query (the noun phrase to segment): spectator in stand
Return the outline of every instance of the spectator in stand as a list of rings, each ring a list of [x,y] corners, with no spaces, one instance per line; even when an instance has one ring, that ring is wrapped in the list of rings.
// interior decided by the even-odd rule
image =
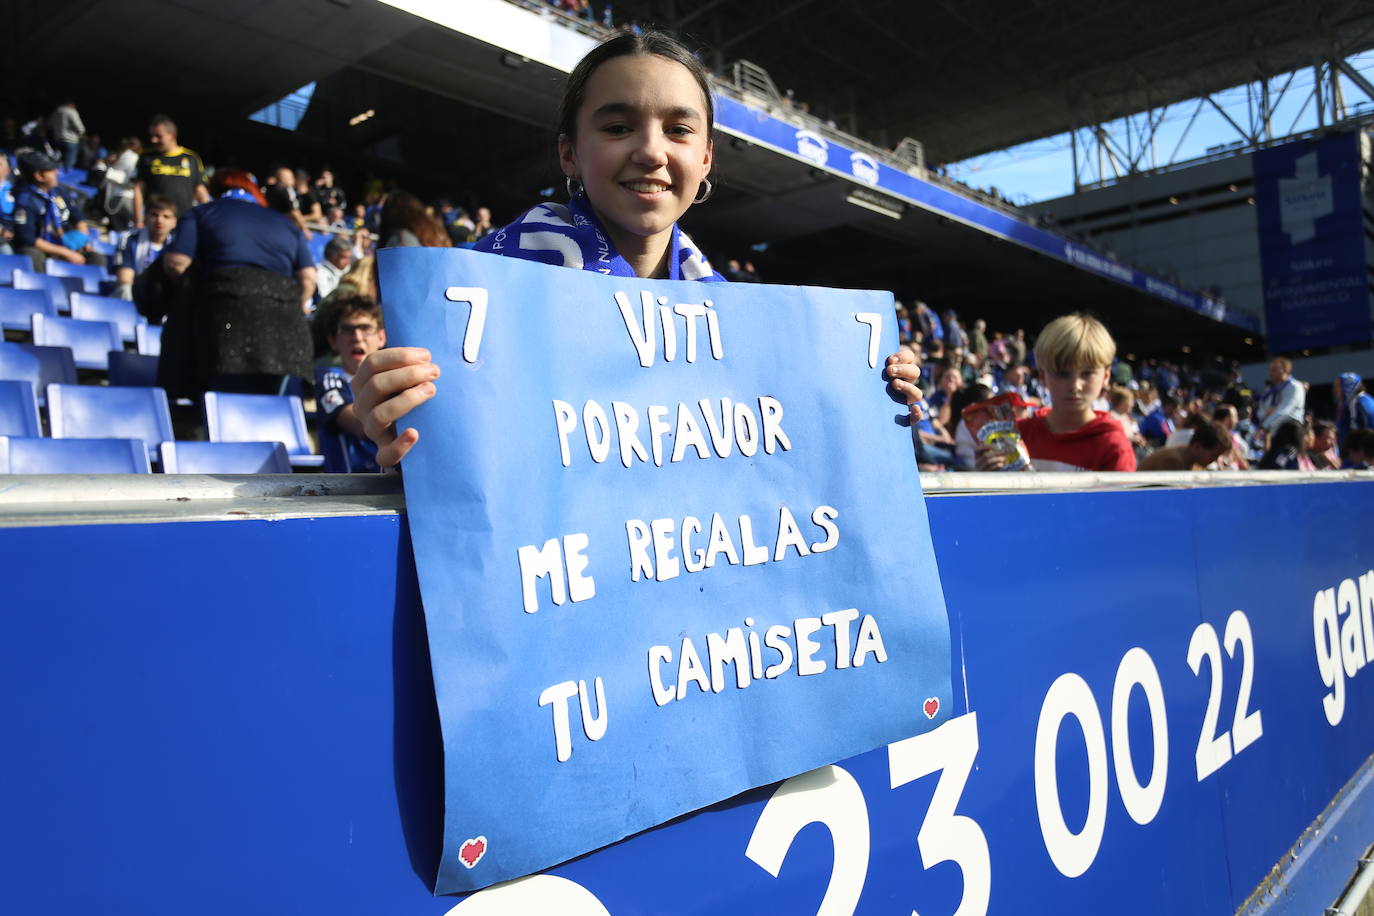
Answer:
[[[985,366],[989,352],[989,344],[986,334],[986,322],[982,319],[976,319],[968,336],[968,351],[978,357],[978,366]]]
[[[1175,430],[1176,423],[1180,418],[1178,401],[1171,395],[1166,395],[1160,399],[1159,406],[1142,420],[1139,427],[1142,435],[1154,446],[1162,447]]]
[[[261,189],[267,206],[287,217],[306,239],[312,238],[312,234],[307,225],[301,209],[301,202],[296,189],[296,172],[288,166],[280,165],[273,169],[267,180],[266,185]]]
[[[1357,373],[1343,373],[1337,378],[1333,387],[1337,402],[1337,412],[1336,429],[1338,442],[1343,444],[1350,431],[1361,429],[1374,429],[1374,398],[1366,392],[1362,378]]]
[[[110,227],[117,232],[122,232],[134,225],[135,183],[139,160],[143,150],[141,142],[136,138],[131,137],[123,139],[104,172],[99,198],[100,207],[110,219]]]
[[[951,402],[956,393],[965,386],[961,369],[951,365],[943,365],[939,370],[936,391],[928,397],[928,406],[937,413],[935,417],[947,430],[953,423],[952,406]]]
[[[1122,427],[1123,431],[1136,453],[1138,460],[1148,449],[1148,444],[1141,434],[1133,412],[1134,402],[1134,394],[1130,389],[1120,386],[1111,388],[1109,396],[1110,414]]]
[[[1230,453],[1222,456],[1218,463],[1221,468],[1233,470],[1250,470],[1245,439],[1237,432],[1240,421],[1239,412],[1234,405],[1223,403],[1214,408],[1213,420],[1221,424],[1228,432],[1232,447]]]
[[[135,173],[133,211],[135,228],[142,228],[144,224],[144,203],[154,194],[171,200],[176,206],[179,217],[184,215],[196,204],[210,201],[210,194],[205,184],[206,174],[200,158],[195,152],[180,145],[175,123],[165,115],[157,115],[149,123],[149,148],[139,156]]]
[[[134,286],[138,279],[158,258],[177,223],[177,209],[171,201],[159,196],[152,196],[145,207],[145,226],[127,235],[117,249],[114,264],[117,283],[116,296],[128,300],[135,299]]]
[[[1268,370],[1268,386],[1260,398],[1255,413],[1255,419],[1258,426],[1271,435],[1287,420],[1300,424],[1304,423],[1306,391],[1304,384],[1291,376],[1292,362],[1285,357],[1276,357],[1270,362]]]
[[[316,264],[316,292],[320,299],[328,296],[335,290],[351,263],[353,254],[352,246],[346,239],[336,236],[327,243],[323,255],[323,259]]]
[[[1315,469],[1320,470],[1337,469],[1342,465],[1337,446],[1337,430],[1336,425],[1328,421],[1317,421],[1313,427],[1313,444],[1309,451],[1309,456]]]
[[[315,193],[325,211],[328,212],[335,208],[346,211],[347,207],[346,197],[342,189],[335,186],[335,178],[331,168],[324,167],[315,181]]]
[[[101,137],[97,134],[87,133],[82,138],[78,148],[76,168],[88,173],[106,160],[109,152],[102,146]]]
[[[762,282],[759,274],[753,262],[749,261],[745,261],[743,265],[743,275],[748,282],[758,283]]]
[[[1025,365],[1028,357],[1028,347],[1024,329],[1017,329],[1014,336],[1008,342],[1010,354],[1010,362],[1014,365]]]
[[[904,304],[899,301],[895,301],[894,308],[898,330],[898,340],[904,342],[911,340],[912,325],[910,316]]]
[[[15,190],[9,156],[0,150],[0,254],[9,254],[13,253],[10,243],[13,237],[13,216],[15,205]]]
[[[1315,468],[1305,454],[1304,446],[1307,430],[1302,422],[1286,419],[1281,421],[1270,435],[1268,447],[1258,464],[1260,470],[1311,470]]]
[[[923,333],[926,340],[931,343],[938,341],[944,343],[944,328],[937,314],[924,301],[917,301],[915,305],[916,311],[916,321]]]
[[[157,379],[172,397],[195,397],[208,390],[280,394],[290,378],[310,378],[311,342],[306,313],[315,291],[315,268],[303,235],[286,217],[267,208],[265,198],[246,172],[223,168],[214,177],[217,200],[183,214],[162,259],[169,275],[182,276],[194,261],[199,265],[192,292],[170,312],[164,335]]]
[[[316,193],[309,173],[303,169],[297,169],[294,174],[297,205],[303,221],[307,226],[324,224],[324,209],[322,205],[320,196]]]
[[[967,350],[968,341],[967,336],[954,310],[950,309],[943,314],[944,340],[947,347]]]
[[[1121,427],[1107,412],[1095,412],[1092,407],[1106,385],[1117,347],[1106,328],[1098,320],[1083,314],[1070,314],[1054,320],[1041,332],[1035,347],[1036,362],[1053,406],[1017,422],[1017,428],[1027,449],[1034,469],[1044,471],[1133,471],[1136,467],[1134,452]],[[977,458],[979,470],[998,470],[1006,464],[1006,456],[981,447]]]
[[[947,343],[946,350],[946,364],[960,373],[962,385],[975,384],[978,380],[976,367],[971,364],[963,348]]]
[[[1162,395],[1175,395],[1181,383],[1179,376],[1173,364],[1167,361],[1162,361],[1156,371],[1154,379],[1156,386]]]
[[[397,190],[390,193],[382,210],[378,234],[383,247],[451,247],[451,242],[447,232],[438,220],[427,213],[425,207],[414,195],[402,190]]]
[[[1142,419],[1160,408],[1161,404],[1156,390],[1150,381],[1138,381],[1135,393],[1135,415]]]
[[[1374,430],[1352,430],[1347,439],[1342,453],[1343,457],[1342,470],[1369,470],[1374,459]]]
[[[1011,364],[1010,351],[1005,333],[995,331],[989,344],[988,355],[993,366],[1005,371]]]
[[[494,232],[495,228],[492,223],[492,215],[490,209],[484,206],[479,206],[476,210],[476,217],[470,235],[472,242],[479,241]]]
[[[36,271],[42,272],[47,258],[54,258],[78,265],[86,263],[85,256],[64,244],[64,233],[71,221],[71,213],[63,197],[58,191],[58,162],[44,153],[28,152],[21,159],[22,177],[25,183],[15,196],[13,250],[19,254],[28,254]]]
[[[316,373],[320,423],[321,452],[326,458],[325,473],[375,473],[381,471],[376,462],[376,448],[363,431],[361,419],[354,413],[351,383],[362,362],[369,354],[386,346],[386,335],[380,308],[375,300],[365,296],[351,294],[333,299],[325,317],[331,327],[328,337],[330,347],[339,358],[340,365],[317,368]]]
[[[1143,471],[1179,471],[1203,469],[1215,462],[1232,449],[1230,434],[1220,423],[1203,419],[1194,426],[1188,443],[1163,448],[1154,452],[1141,461],[1138,470]]]
[[[960,390],[951,400],[950,405],[954,424],[952,432],[955,443],[955,467],[960,470],[972,470],[976,465],[976,448],[977,444],[962,417],[963,410],[968,406],[993,397],[993,391],[989,386],[979,383]]]
[[[84,124],[74,102],[67,100],[58,105],[50,115],[48,121],[48,134],[61,156],[62,168],[67,169],[75,168],[81,140],[86,131]]]

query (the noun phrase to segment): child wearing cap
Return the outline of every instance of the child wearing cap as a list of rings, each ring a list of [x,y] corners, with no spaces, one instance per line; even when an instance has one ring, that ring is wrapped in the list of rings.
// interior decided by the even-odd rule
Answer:
[[[1109,382],[1110,367],[1117,351],[1113,339],[1103,324],[1088,315],[1072,314],[1055,319],[1041,332],[1034,349],[1039,372],[1052,406],[1017,422],[1017,429],[1029,453],[1033,469],[1043,471],[1135,471],[1136,463],[1133,449],[1122,428],[1109,411],[1096,411],[1093,406]],[[1006,457],[983,448],[978,455],[979,470],[998,470],[1005,464]]]

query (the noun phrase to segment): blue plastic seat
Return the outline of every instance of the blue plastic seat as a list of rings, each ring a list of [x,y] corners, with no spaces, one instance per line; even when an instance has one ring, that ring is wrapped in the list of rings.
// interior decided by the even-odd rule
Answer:
[[[36,313],[56,316],[56,309],[47,293],[41,290],[16,289],[8,287],[0,287],[0,328],[7,330],[21,330],[27,332],[31,330],[31,316]]]
[[[279,442],[222,442],[181,441],[160,443],[161,465],[163,473],[201,474],[289,474],[293,470],[285,446]]]
[[[51,385],[48,389],[48,412],[52,438],[135,438],[143,441],[151,457],[162,442],[174,439],[168,403],[164,389],[154,387],[134,387],[78,385]]]
[[[23,474],[70,474],[151,473],[150,462],[142,442],[135,439],[55,439],[20,437],[0,437],[0,473]]]
[[[26,381],[0,380],[0,435],[9,436],[42,437],[42,429],[34,389],[31,383]]]
[[[29,270],[14,270],[12,274],[13,286],[18,289],[34,289],[46,291],[59,314],[70,313],[70,293],[84,291],[83,281],[78,278],[54,276]]]
[[[107,278],[107,273],[102,266],[90,264],[76,265],[50,257],[45,264],[45,271],[50,276],[75,278],[82,281],[83,291],[90,294],[98,294],[101,281]]]
[[[0,379],[29,381],[33,386],[40,406],[46,406],[46,387],[51,384],[77,384],[78,378],[71,350],[66,347],[40,346],[31,344],[0,342]]]
[[[0,254],[0,286],[9,287],[13,285],[14,280],[13,275],[15,270],[20,270],[32,272],[33,268],[33,261],[28,255],[20,254]]]
[[[112,258],[117,252],[117,245],[113,242],[108,242],[98,239],[94,239],[91,244],[94,249],[108,258]]]
[[[302,403],[299,397],[270,395],[207,392],[204,397],[205,420],[210,441],[280,441],[285,445],[293,467],[320,467],[323,463],[323,456],[315,454],[307,430]]]
[[[315,232],[307,242],[307,246],[314,263],[318,263],[324,259],[324,255],[325,249],[333,236],[329,233]]]
[[[107,370],[109,351],[122,349],[122,343],[117,326],[110,321],[89,321],[36,314],[32,316],[33,343],[42,346],[64,346],[70,348],[77,368]]]
[[[75,319],[114,322],[118,328],[122,341],[133,342],[136,337],[136,326],[146,321],[139,313],[134,303],[128,300],[78,292],[71,295],[71,317]]]
[[[151,387],[157,384],[159,357],[121,351],[109,351],[109,383],[113,386]]]
[[[163,326],[159,325],[150,325],[146,323],[140,323],[135,328],[135,335],[136,351],[140,354],[152,356],[160,356]]]

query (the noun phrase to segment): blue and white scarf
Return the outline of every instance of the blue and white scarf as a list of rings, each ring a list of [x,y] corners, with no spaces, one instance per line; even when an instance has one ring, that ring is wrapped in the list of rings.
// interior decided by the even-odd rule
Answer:
[[[484,237],[473,246],[475,250],[576,269],[590,270],[612,276],[635,277],[634,269],[615,248],[584,197],[576,197],[569,204],[547,203],[533,207],[512,223]],[[675,223],[672,228],[668,279],[724,282],[724,278],[714,270],[692,240]]]

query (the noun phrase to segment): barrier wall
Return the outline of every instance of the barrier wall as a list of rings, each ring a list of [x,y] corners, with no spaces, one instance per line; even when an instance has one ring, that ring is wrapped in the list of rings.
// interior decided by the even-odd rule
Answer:
[[[291,487],[191,478],[136,486],[14,478],[0,495],[0,551],[10,575],[0,648],[4,911],[20,913],[616,913],[1056,913],[1108,906],[1115,913],[1317,913],[1334,901],[1374,832],[1368,760],[1374,745],[1374,559],[1370,482],[1350,476],[1329,483],[1177,489],[938,494],[926,499],[954,635],[953,664],[966,708],[941,729],[727,801],[527,879],[462,899],[430,896],[441,823],[440,747],[422,622],[403,514],[389,483],[361,478],[288,478]]]

